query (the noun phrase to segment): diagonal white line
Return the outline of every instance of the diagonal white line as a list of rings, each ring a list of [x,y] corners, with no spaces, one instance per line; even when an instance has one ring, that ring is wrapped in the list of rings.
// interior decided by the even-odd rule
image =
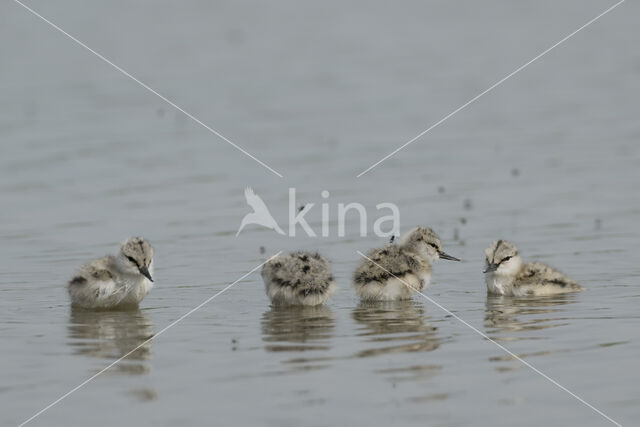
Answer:
[[[18,0],[12,0],[16,3],[55,29],[117,70],[138,84],[164,101],[187,116],[194,121],[212,133],[261,165],[282,179],[283,175],[278,172],[264,162],[260,160],[240,146],[235,143],[178,105],[132,75],[128,72],[105,57],[76,38],[34,10]]]
[[[384,161],[391,157],[441,124],[457,113],[471,104],[528,66],[552,50],[572,37],[576,34],[596,21],[623,3],[626,0],[621,0],[598,15],[562,39],[504,77],[453,111],[448,114],[425,130],[414,137],[363,171],[356,176],[358,178],[367,173]]]
[[[146,340],[118,359],[114,361],[98,372],[85,380],[33,415],[17,426],[22,427],[36,418],[93,380],[129,356],[136,351],[168,330],[201,308],[236,284],[241,281],[268,262],[282,253],[282,251],[280,251],[233,282],[224,288],[165,327],[153,336]]]
[[[585,400],[571,391],[561,384],[518,356],[507,348],[492,339],[484,333],[435,301],[386,269],[364,254],[360,251],[356,251],[360,256],[366,259],[397,279],[414,291],[418,293],[433,304],[468,327],[482,337],[491,342],[499,348],[532,370],[546,379],[559,388],[566,392],[579,401],[612,423],[620,427],[622,427],[622,425],[614,420]]]

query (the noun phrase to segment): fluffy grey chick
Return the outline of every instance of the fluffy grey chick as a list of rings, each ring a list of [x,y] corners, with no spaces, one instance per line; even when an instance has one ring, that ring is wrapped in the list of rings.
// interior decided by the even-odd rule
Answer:
[[[380,248],[374,249],[367,254],[368,259],[364,259],[355,272],[353,280],[356,292],[362,300],[370,300],[385,301],[410,299],[414,291],[422,291],[429,285],[431,274],[431,263],[437,259],[460,261],[456,258],[445,253],[442,249],[441,241],[434,231],[427,227],[417,227],[409,231],[400,241],[399,244],[391,244]]]
[[[505,240],[496,240],[485,250],[486,260],[485,279],[488,293],[512,296],[521,296],[534,295],[539,296],[579,291],[583,288],[576,282],[564,274],[547,265],[538,262],[524,263],[515,245]]]
[[[275,305],[300,305],[313,306],[324,304],[336,289],[329,262],[317,253],[300,251],[285,255],[281,255],[272,259],[263,266],[261,274],[265,284],[266,292],[271,301]]]
[[[68,283],[68,291],[74,306],[90,309],[104,309],[131,306],[136,307],[153,286],[153,248],[146,240],[141,237],[128,238],[122,245],[119,252],[116,256],[110,255],[94,260],[80,268]]]

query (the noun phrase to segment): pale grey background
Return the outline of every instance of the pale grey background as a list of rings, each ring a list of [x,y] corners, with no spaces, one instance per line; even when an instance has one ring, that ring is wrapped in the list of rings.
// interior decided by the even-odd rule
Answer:
[[[640,203],[639,88],[640,58],[639,5],[627,2],[364,177],[355,180],[356,174],[614,3],[602,1],[312,2],[215,2],[31,1],[27,4],[286,175],[277,178],[9,0],[0,3],[0,237],[0,424],[16,425],[279,250],[317,248],[331,259],[340,289],[324,311],[271,312],[257,272],[126,361],[35,420],[31,425],[240,425],[469,425],[604,425],[607,421],[425,301],[374,308],[359,307],[348,281],[361,251],[383,243],[380,239],[357,237],[354,223],[349,238],[304,239],[284,237],[252,227],[233,237],[246,208],[242,188],[252,185],[284,227],[287,213],[287,187],[296,186],[302,202],[321,202],[320,190],[329,190],[332,209],[340,202],[362,201],[375,217],[375,204],[387,201],[400,205],[403,230],[418,224],[430,225],[443,237],[447,251],[464,259],[462,264],[439,262],[428,294],[623,424],[635,422],[640,414],[638,248]],[[136,313],[71,315],[64,286],[74,269],[87,259],[115,250],[120,240],[141,233],[156,247],[156,287]],[[525,256],[554,264],[580,281],[589,291],[566,298],[518,302],[487,298],[481,273],[484,247],[497,237],[515,240]]]

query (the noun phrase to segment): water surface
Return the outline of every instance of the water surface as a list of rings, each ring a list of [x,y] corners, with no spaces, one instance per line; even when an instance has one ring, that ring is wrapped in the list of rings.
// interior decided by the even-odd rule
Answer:
[[[608,421],[423,298],[398,304],[364,305],[356,300],[349,281],[362,252],[386,240],[359,236],[356,216],[349,220],[346,238],[337,237],[337,203],[360,202],[367,206],[369,233],[381,201],[399,205],[403,231],[417,224],[432,226],[442,237],[446,251],[463,259],[462,263],[437,262],[428,296],[622,424],[633,424],[640,415],[640,339],[638,243],[640,239],[640,167],[638,5],[627,2],[363,177],[358,173],[610,6],[605,2],[409,2],[401,3],[195,2],[113,3],[33,1],[28,4],[285,175],[280,179],[10,1],[0,5],[0,199],[0,344],[0,424],[15,426],[138,345],[133,354],[34,420],[30,425],[311,425],[606,425]],[[69,307],[64,283],[81,263],[114,250],[129,235],[146,235],[156,248],[156,286],[135,312],[76,312]],[[331,259],[339,290],[325,308],[283,310],[269,307],[258,272],[254,273],[151,342],[149,338],[279,250],[316,249]],[[577,279],[588,290],[572,296],[525,299],[487,297],[481,272],[484,248],[496,237],[514,240],[525,257],[553,264]],[[330,205],[331,231],[329,237],[287,237],[251,226],[235,237],[242,216],[249,211],[242,191],[252,185],[284,228],[287,216],[289,186],[297,188],[297,204],[317,203],[307,218],[319,233],[323,200]]]

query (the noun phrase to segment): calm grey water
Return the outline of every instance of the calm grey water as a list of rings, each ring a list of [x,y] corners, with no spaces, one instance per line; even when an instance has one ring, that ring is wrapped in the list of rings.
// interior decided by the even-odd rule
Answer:
[[[360,179],[358,173],[613,4],[605,1],[449,2],[314,2],[96,2],[31,0],[30,6],[285,175],[280,179],[9,0],[0,4],[0,199],[0,425],[17,425],[280,250],[317,249],[331,259],[340,290],[325,308],[272,310],[256,272],[31,422],[31,425],[305,425],[608,425],[608,421],[423,298],[399,304],[359,305],[348,280],[363,251],[385,242],[371,234],[377,203],[392,202],[400,206],[402,229],[428,224],[442,235],[446,251],[465,260],[461,263],[437,262],[429,296],[620,423],[633,425],[640,415],[640,339],[638,242],[640,238],[640,124],[640,36],[637,25],[639,6],[630,0]],[[83,313],[70,311],[64,284],[78,264],[117,249],[118,242],[131,235],[145,235],[156,248],[156,287],[136,312]],[[515,240],[525,257],[555,264],[584,285],[588,291],[567,297],[519,300],[487,297],[481,272],[484,248],[496,237]],[[329,203],[332,233],[325,238],[287,237],[252,225],[235,237],[242,216],[248,212],[242,191],[252,185],[283,227],[286,223],[289,186],[297,188],[297,203]],[[361,202],[369,209],[369,237],[360,237],[354,216],[343,239],[337,236],[336,207],[338,203]],[[308,215],[319,233],[320,206]]]

